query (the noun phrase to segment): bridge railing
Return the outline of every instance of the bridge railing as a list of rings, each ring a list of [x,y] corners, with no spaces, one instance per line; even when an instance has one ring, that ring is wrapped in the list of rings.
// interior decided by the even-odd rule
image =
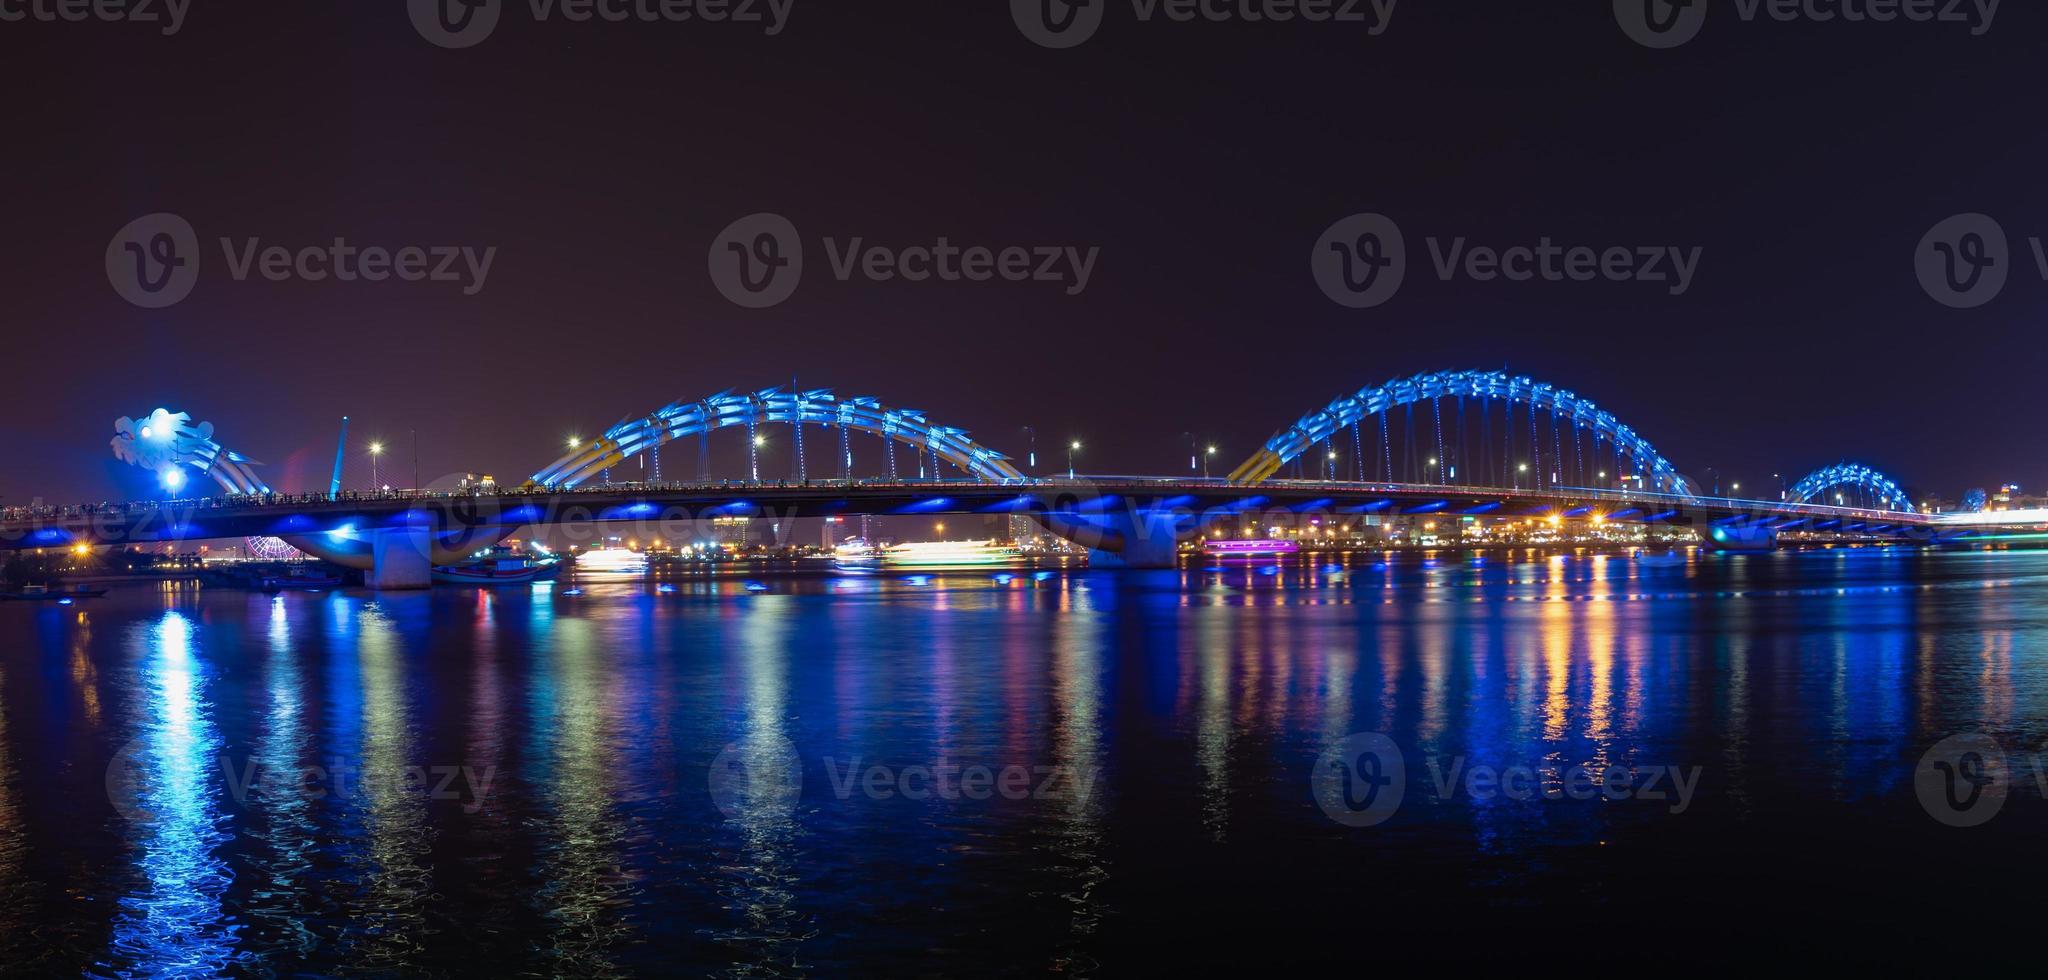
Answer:
[[[1238,486],[1225,478],[1089,474],[1072,477],[1059,476],[998,483],[974,479],[855,478],[851,479],[676,481],[588,484],[572,488],[497,485],[444,490],[392,490],[226,496],[76,505],[65,507],[29,506],[0,509],[0,520],[14,522],[86,519],[143,515],[166,509],[241,512],[335,504],[387,502],[431,502],[507,496],[572,496],[629,493],[679,493],[836,487],[909,490],[940,487],[1068,488],[1099,491],[1105,487],[1189,491],[1219,490]],[[1460,484],[1269,479],[1257,489],[1404,495],[1464,494],[1579,503],[1594,502],[1687,509],[1698,508],[1764,515],[1935,523],[1935,516],[1873,509],[1721,497],[1693,497],[1659,492],[1579,487],[1509,488]]]

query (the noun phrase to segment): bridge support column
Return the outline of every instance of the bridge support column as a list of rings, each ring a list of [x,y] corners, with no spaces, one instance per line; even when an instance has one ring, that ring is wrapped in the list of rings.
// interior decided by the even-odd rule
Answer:
[[[1106,509],[1099,513],[1055,512],[1034,515],[1037,521],[1051,533],[1088,549],[1091,568],[1167,569],[1176,567],[1179,542],[1194,533],[1191,514],[1184,510],[1157,508]]]
[[[365,576],[367,586],[382,591],[419,590],[431,588],[432,582],[432,535],[426,528],[401,528],[372,532],[371,537],[373,564]]]
[[[1101,549],[1089,549],[1090,568],[1169,569],[1177,567],[1177,543],[1170,538],[1153,538],[1145,541],[1135,548],[1128,546],[1122,552],[1114,552]]]

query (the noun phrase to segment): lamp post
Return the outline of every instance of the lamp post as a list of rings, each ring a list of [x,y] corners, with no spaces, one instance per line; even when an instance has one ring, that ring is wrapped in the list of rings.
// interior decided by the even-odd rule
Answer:
[[[1216,446],[1212,445],[1206,448],[1203,458],[1203,477],[1205,480],[1210,478],[1210,468],[1211,458],[1217,453],[1218,449]]]
[[[382,442],[372,442],[369,446],[369,452],[372,458],[373,470],[372,491],[377,491],[381,486],[381,481],[379,475],[379,461],[384,449]]]
[[[766,437],[761,435],[755,435],[752,440],[752,447],[756,451],[750,454],[751,482],[758,483],[760,479],[759,474],[759,452],[766,444]]]
[[[1069,480],[1076,479],[1074,458],[1076,453],[1083,447],[1079,440],[1074,440],[1069,443],[1067,455],[1069,464]]]

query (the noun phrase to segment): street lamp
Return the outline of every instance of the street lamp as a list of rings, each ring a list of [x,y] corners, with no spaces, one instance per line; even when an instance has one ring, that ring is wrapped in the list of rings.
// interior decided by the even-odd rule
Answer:
[[[1203,475],[1204,479],[1210,478],[1210,459],[1217,453],[1218,449],[1215,445],[1207,446],[1203,459]]]
[[[1069,443],[1067,455],[1069,464],[1069,479],[1075,479],[1075,470],[1074,459],[1075,455],[1082,447],[1082,443],[1078,440],[1074,440]]]
[[[369,452],[372,458],[373,468],[373,490],[382,485],[379,477],[378,464],[384,449],[382,442],[372,442],[369,446]]]

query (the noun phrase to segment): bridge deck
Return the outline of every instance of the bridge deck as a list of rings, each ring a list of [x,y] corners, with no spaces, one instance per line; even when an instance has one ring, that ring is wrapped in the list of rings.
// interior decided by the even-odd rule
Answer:
[[[682,522],[752,516],[785,519],[823,516],[1053,513],[1165,508],[1218,519],[1261,510],[1342,514],[1606,517],[1618,521],[1682,524],[1773,524],[1784,530],[1829,530],[1875,534],[2031,523],[2035,521],[1959,522],[1954,517],[1984,518],[1997,515],[1930,515],[1808,504],[1580,488],[1519,489],[1426,484],[1277,480],[1249,487],[1222,480],[1106,476],[997,483],[970,481],[844,481],[621,484],[564,491],[473,493],[416,492],[216,498],[77,507],[8,510],[0,524],[0,549],[129,544],[241,537],[348,533],[390,527],[432,527],[440,531],[498,525],[542,526],[626,522]]]

